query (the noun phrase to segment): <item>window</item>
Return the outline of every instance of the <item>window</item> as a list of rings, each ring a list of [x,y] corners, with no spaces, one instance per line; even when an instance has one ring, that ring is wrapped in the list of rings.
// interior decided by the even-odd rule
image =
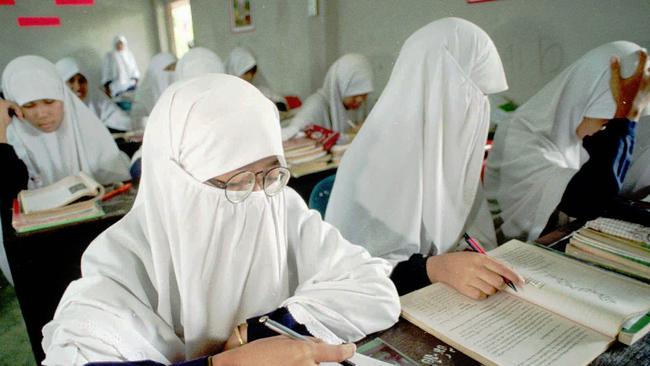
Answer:
[[[192,46],[193,48],[194,38],[190,0],[173,0],[169,5],[172,34],[172,45],[173,51],[179,60]]]

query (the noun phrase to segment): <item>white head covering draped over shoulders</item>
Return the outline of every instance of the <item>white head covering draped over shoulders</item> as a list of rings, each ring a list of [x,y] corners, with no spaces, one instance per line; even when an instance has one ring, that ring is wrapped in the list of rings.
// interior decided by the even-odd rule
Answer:
[[[360,54],[350,53],[341,57],[331,65],[325,77],[323,87],[307,99],[293,119],[290,126],[283,130],[283,137],[287,138],[292,136],[309,124],[316,124],[337,131],[345,131],[348,127],[347,121],[350,119],[342,98],[370,93],[374,90],[372,68],[366,57]]]
[[[225,69],[221,59],[217,54],[206,48],[200,47],[196,47],[189,50],[178,62],[175,70],[176,76],[176,80],[187,80],[197,76],[209,73],[224,73]]]
[[[131,118],[112,101],[105,94],[102,90],[88,86],[88,94],[83,101],[104,124],[109,127],[117,130],[128,131],[132,129]],[[70,56],[57,61],[55,65],[58,72],[64,81],[67,81],[78,73],[85,76],[76,60]]]
[[[126,90],[135,84],[135,79],[140,79],[140,72],[134,56],[128,46],[127,39],[122,35],[116,35],[113,41],[113,49],[106,54],[103,62],[101,83],[103,85],[110,81],[111,92],[114,96]],[[114,49],[118,42],[123,42],[123,49],[120,51]]]
[[[489,201],[497,203],[500,210],[498,214],[503,221],[501,229],[506,238],[520,238],[524,240],[535,240],[546,225],[549,218],[559,203],[569,181],[586,161],[588,155],[576,133],[576,129],[584,117],[607,119],[613,118],[616,107],[610,88],[610,58],[614,55],[621,57],[623,74],[629,76],[633,72],[640,46],[629,42],[619,41],[603,45],[589,52],[558,75],[513,114],[511,119],[498,126],[492,150],[489,155],[485,175],[486,194]]]
[[[142,118],[148,116],[165,89],[174,82],[175,72],[164,70],[169,66],[177,61],[175,56],[166,52],[162,52],[153,56],[143,79],[136,91],[133,107],[131,111],[131,115],[134,122],[139,125]]]
[[[38,56],[21,56],[10,62],[5,69],[2,76],[2,83],[6,99],[21,105],[33,101],[43,99],[52,99],[62,101],[64,106],[64,114],[62,123],[56,131],[48,133],[43,132],[34,127],[28,122],[14,118],[8,129],[8,141],[14,148],[19,158],[26,164],[30,177],[29,188],[36,188],[51,184],[67,176],[84,171],[103,184],[130,179],[128,168],[129,164],[127,156],[119,151],[108,131],[99,120],[77,96],[66,86],[52,63]]]
[[[404,42],[387,85],[360,132],[342,159],[326,212],[326,220],[336,226],[347,239],[364,245],[373,254],[395,262],[405,260],[413,253],[440,254],[455,249],[458,238],[466,231],[488,244],[495,241],[493,228],[488,212],[484,210],[484,220],[477,224],[479,208],[483,201],[477,194],[480,184],[480,170],[489,123],[489,104],[487,95],[507,90],[507,83],[499,55],[491,39],[482,29],[464,19],[446,18],[430,23],[413,34]]]
[[[229,74],[240,77],[257,65],[257,59],[251,50],[246,47],[241,46],[233,49],[230,54],[226,62],[226,72]],[[275,102],[285,102],[282,96],[272,91],[267,80],[258,66],[255,76],[251,82],[256,87],[268,98]]]
[[[383,260],[371,257],[364,249],[346,242],[334,227],[322,221],[318,213],[308,209],[300,197],[290,188],[273,197],[267,197],[263,191],[253,192],[244,202],[235,205],[227,201],[223,190],[207,185],[204,181],[269,156],[283,157],[278,115],[274,105],[249,83],[233,76],[210,74],[172,85],[165,92],[152,112],[146,129],[143,147],[143,175],[134,208],[119,222],[100,235],[82,257],[82,277],[68,287],[51,322],[44,329],[45,365],[81,365],[88,361],[136,360],[149,359],[167,364],[214,353],[220,350],[235,325],[249,318],[286,306],[294,317],[315,335],[327,341],[352,340],[387,327],[397,320],[399,309],[397,294],[388,276],[391,267]]]

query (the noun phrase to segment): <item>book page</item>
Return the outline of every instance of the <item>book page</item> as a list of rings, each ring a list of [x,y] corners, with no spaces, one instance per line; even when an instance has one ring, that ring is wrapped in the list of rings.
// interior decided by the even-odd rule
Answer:
[[[615,337],[626,319],[647,312],[650,308],[650,286],[631,279],[586,265],[574,260],[527,243],[513,240],[489,252],[491,255],[507,263],[518,271],[526,280],[526,285],[517,292],[508,291],[513,294],[594,329],[611,337]]]
[[[69,176],[43,188],[21,191],[19,195],[23,212],[28,213],[52,209],[64,206],[84,196],[95,196],[103,192],[103,187],[83,172],[80,172],[78,176]]]
[[[586,365],[604,351],[613,339],[578,324],[533,304],[504,292],[499,293],[481,301],[470,299],[441,283],[437,283],[401,297],[402,316],[416,325],[485,364],[494,365],[509,365],[566,366]]]

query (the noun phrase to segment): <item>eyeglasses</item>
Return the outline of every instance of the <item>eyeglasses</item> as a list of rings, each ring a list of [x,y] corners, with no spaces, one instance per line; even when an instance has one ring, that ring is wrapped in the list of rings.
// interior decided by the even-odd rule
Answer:
[[[208,181],[217,187],[225,190],[226,198],[233,203],[239,203],[245,200],[251,193],[255,187],[258,175],[263,174],[262,186],[265,193],[269,197],[274,196],[281,192],[288,182],[290,177],[290,170],[284,167],[276,167],[265,171],[263,170],[258,172],[244,171],[237,173],[225,182],[217,179],[212,179]]]

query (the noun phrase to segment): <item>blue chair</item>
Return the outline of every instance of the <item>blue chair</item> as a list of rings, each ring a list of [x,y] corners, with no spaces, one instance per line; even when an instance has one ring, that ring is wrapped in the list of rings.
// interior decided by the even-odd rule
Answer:
[[[326,216],[325,215],[327,206],[334,182],[335,180],[336,174],[334,174],[325,178],[315,185],[310,195],[308,204],[309,208],[314,209],[320,212],[322,217]]]

